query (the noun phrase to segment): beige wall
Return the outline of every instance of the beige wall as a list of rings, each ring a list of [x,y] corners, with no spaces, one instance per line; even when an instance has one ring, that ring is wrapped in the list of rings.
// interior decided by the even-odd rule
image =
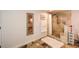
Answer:
[[[79,10],[73,10],[72,13],[72,27],[73,25],[72,29],[73,27],[73,32],[75,33],[79,33]]]
[[[9,11],[11,10],[7,11],[1,11],[2,13],[2,43],[3,41],[2,47],[18,47],[28,43],[34,40],[36,40],[47,35],[47,33],[45,32],[41,33],[40,26],[40,13],[42,13],[42,11],[17,11],[19,10],[15,11]],[[27,16],[26,18],[26,13],[34,13],[34,34],[32,35],[27,36],[26,33],[26,22]]]

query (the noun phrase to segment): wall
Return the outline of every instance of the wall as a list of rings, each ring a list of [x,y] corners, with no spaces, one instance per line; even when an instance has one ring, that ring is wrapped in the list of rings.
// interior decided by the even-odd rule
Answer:
[[[1,11],[2,13],[2,43],[3,41],[2,47],[19,47],[30,42],[34,40],[36,40],[47,35],[46,31],[45,33],[41,33],[40,26],[40,13],[42,13],[42,11],[19,11],[21,10],[17,11],[19,10],[15,11],[9,11],[11,10],[7,11]],[[32,35],[26,36],[26,25],[27,21],[26,23],[27,16],[26,18],[26,13],[34,13],[34,34]]]
[[[1,44],[1,29],[0,31],[0,46]],[[0,13],[0,27],[1,25],[1,11]]]
[[[69,26],[71,25],[71,10],[68,10],[63,13],[64,15],[64,17],[63,17],[66,22],[66,25]],[[62,16],[63,16],[63,15],[62,14]]]
[[[41,29],[40,27],[41,32],[47,32],[47,24],[48,26],[47,22],[48,18],[48,14],[46,13],[41,13],[41,18],[40,16],[41,21],[40,19],[41,25]]]
[[[76,33],[74,34],[79,33],[79,10],[73,10],[72,13],[72,18],[71,16],[72,20],[72,24],[73,32]]]

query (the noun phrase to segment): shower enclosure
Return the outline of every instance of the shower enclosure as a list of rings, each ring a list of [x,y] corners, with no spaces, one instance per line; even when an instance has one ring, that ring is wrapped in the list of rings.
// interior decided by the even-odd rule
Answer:
[[[48,32],[49,30],[49,35],[54,38],[56,38],[56,39],[65,43],[67,43],[67,36],[68,26],[72,25],[71,24],[71,11],[67,10],[63,11],[65,10],[57,12],[55,12],[54,11],[50,14],[49,18],[50,16],[49,21],[49,27],[47,28],[49,28]]]

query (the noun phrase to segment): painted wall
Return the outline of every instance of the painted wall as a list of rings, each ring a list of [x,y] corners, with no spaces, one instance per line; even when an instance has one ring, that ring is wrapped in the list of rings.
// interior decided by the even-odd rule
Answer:
[[[72,18],[71,16],[72,20],[72,27],[73,25],[72,29],[73,27],[73,31],[76,35],[76,33],[79,33],[79,10],[73,10],[72,13]]]
[[[1,44],[1,29],[0,31],[0,46]],[[0,27],[1,25],[1,11],[0,13]]]
[[[47,22],[48,18],[48,14],[46,13],[41,13],[41,18],[40,16],[41,21],[40,19],[41,25],[41,32],[47,32],[47,24],[48,26]]]
[[[42,11],[19,11],[21,10],[17,11],[19,10],[15,11],[9,11],[11,10],[7,11],[1,11],[2,13],[2,43],[3,41],[2,47],[18,47],[22,45],[26,44],[34,40],[36,40],[47,35],[47,33],[45,32],[41,33],[40,26],[40,13],[42,13]],[[34,13],[34,34],[32,35],[27,36],[26,33],[26,22],[27,16],[26,18],[26,13]]]

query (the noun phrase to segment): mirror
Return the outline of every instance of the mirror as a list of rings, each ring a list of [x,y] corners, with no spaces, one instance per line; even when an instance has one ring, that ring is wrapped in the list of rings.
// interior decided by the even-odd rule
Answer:
[[[27,35],[33,34],[33,13],[28,13],[26,14],[27,18],[27,25],[26,23],[27,27]]]

